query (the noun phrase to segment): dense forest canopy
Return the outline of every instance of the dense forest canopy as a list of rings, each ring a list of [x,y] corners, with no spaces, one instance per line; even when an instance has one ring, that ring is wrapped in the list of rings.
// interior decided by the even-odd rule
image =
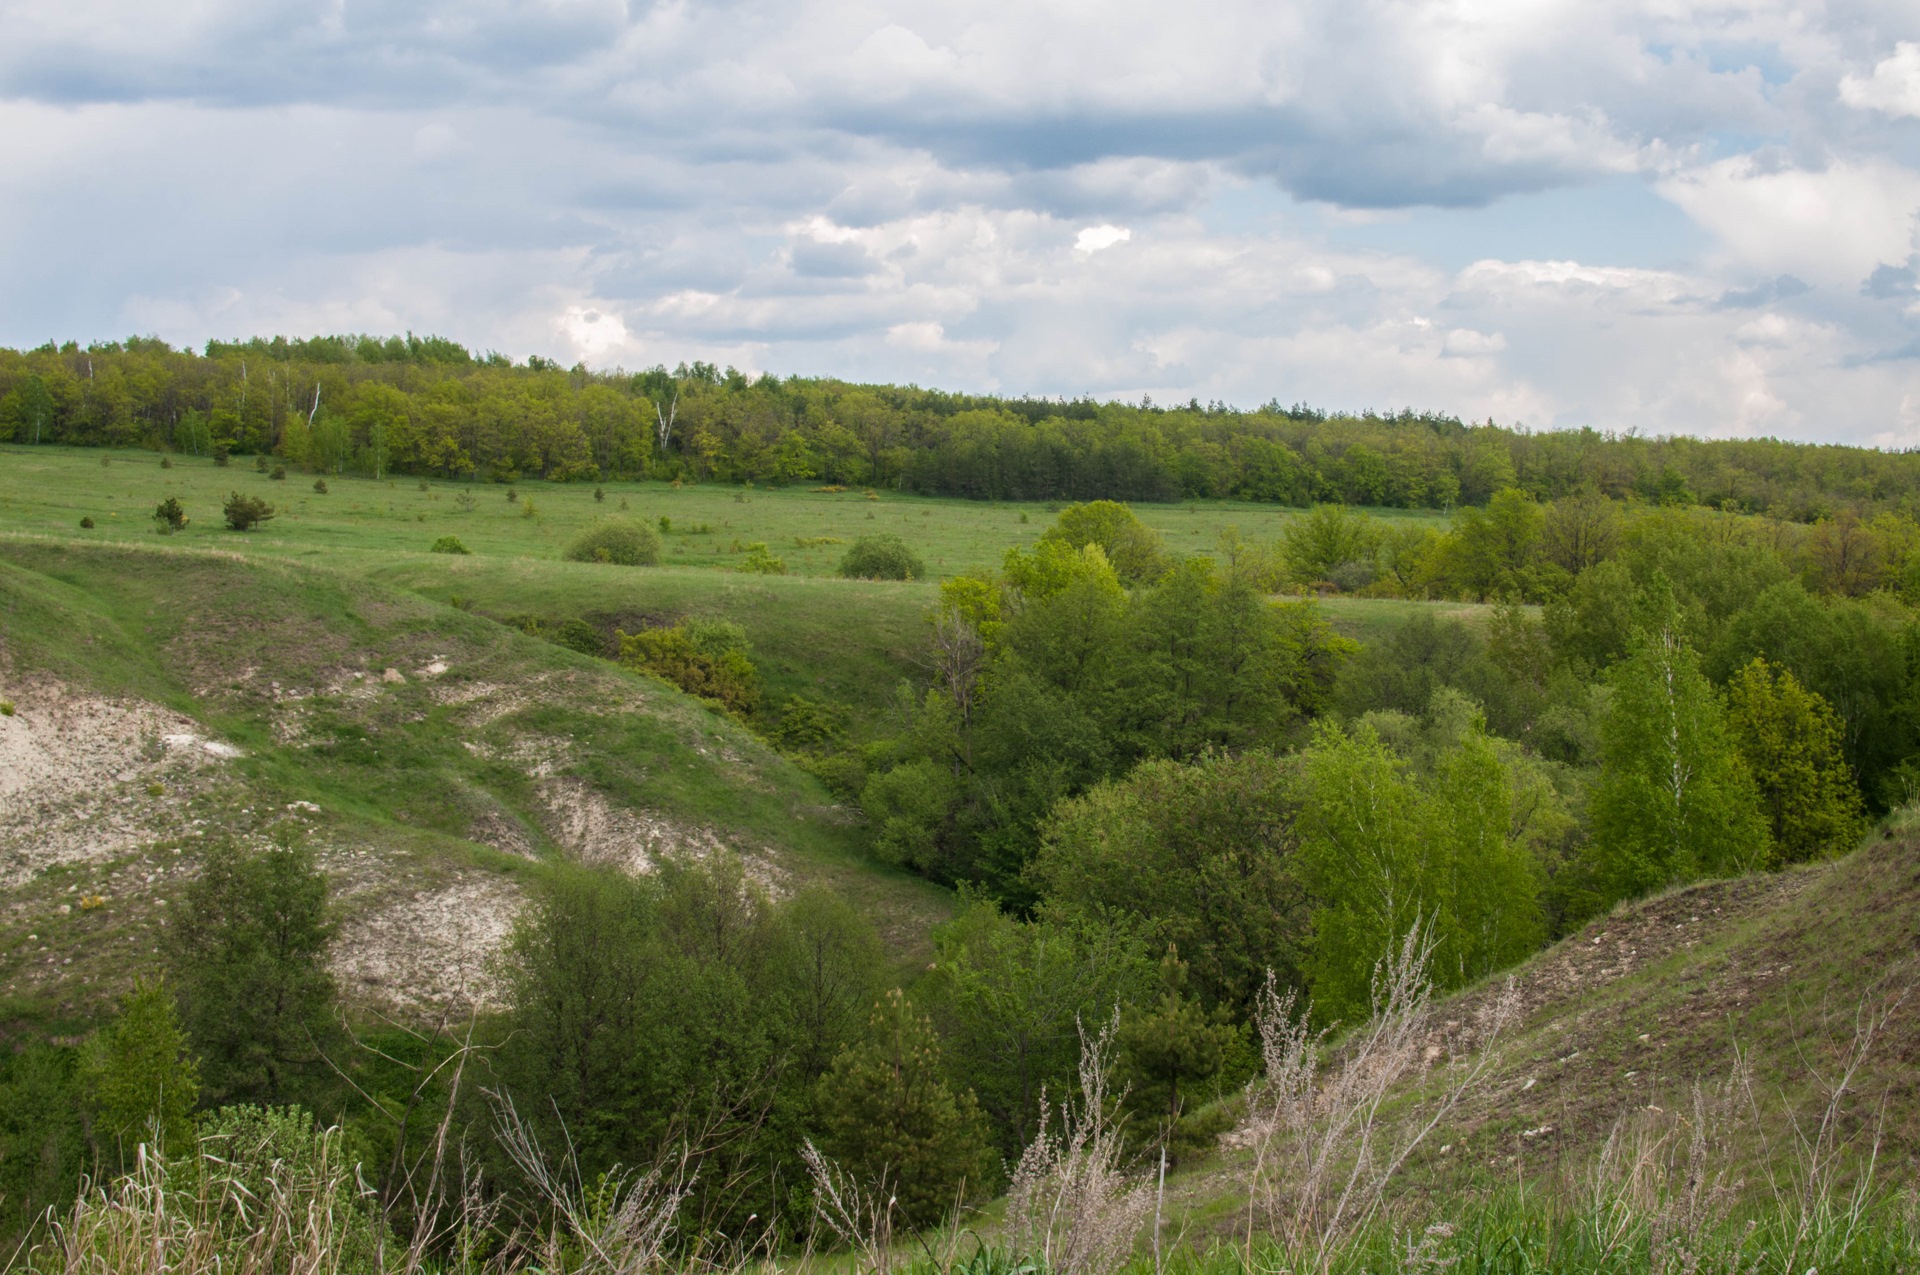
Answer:
[[[275,454],[318,471],[555,479],[656,477],[719,482],[860,484],[963,498],[1164,501],[1197,498],[1443,509],[1479,505],[1509,486],[1546,501],[1584,490],[1661,505],[1701,505],[1811,523],[1850,507],[1869,513],[1912,505],[1920,495],[1920,455],[1766,439],[1714,440],[1581,430],[1534,432],[1427,412],[1346,415],[1271,402],[1259,408],[978,396],[822,378],[755,376],[699,363],[633,373],[471,353],[452,340],[409,335],[209,342],[201,354],[152,338],[0,351],[0,441]]]

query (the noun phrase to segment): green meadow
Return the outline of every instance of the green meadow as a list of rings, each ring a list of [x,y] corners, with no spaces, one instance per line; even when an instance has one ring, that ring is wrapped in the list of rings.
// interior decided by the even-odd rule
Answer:
[[[438,536],[455,535],[476,555],[553,560],[570,538],[599,519],[616,515],[667,523],[663,565],[726,570],[756,541],[785,563],[790,575],[831,577],[851,540],[873,533],[896,533],[921,554],[935,579],[997,567],[1009,546],[1031,542],[1059,509],[1059,504],[963,501],[854,490],[780,489],[652,482],[475,484],[400,477],[325,476],[326,494],[314,491],[316,475],[290,470],[278,481],[241,456],[224,468],[207,459],[173,456],[167,469],[152,452],[0,447],[0,530],[74,536],[82,517],[94,518],[96,538],[151,537],[153,506],[170,495],[181,500],[192,521],[179,540],[265,554],[326,557],[330,562],[424,552]],[[1300,511],[1254,503],[1206,501],[1139,506],[1135,512],[1179,553],[1210,553],[1229,529],[1255,542],[1271,542]],[[265,498],[275,505],[275,519],[245,537],[224,530],[220,504],[233,491]],[[1376,510],[1378,517],[1445,526],[1445,516],[1428,511]]]
[[[902,678],[917,677],[933,581],[997,568],[1009,547],[1031,544],[1059,510],[1059,504],[974,502],[852,490],[775,489],[649,482],[476,484],[397,477],[325,476],[326,493],[315,491],[316,475],[290,470],[278,481],[242,456],[223,468],[206,459],[138,452],[0,447],[0,532],[73,541],[215,549],[323,565],[496,618],[587,619],[609,634],[696,615],[729,620],[746,627],[767,692],[775,703],[797,694],[847,705],[856,740],[878,734]],[[1275,542],[1300,511],[1240,501],[1139,505],[1135,512],[1178,554],[1213,553],[1229,531],[1260,545]],[[661,567],[631,569],[561,561],[562,548],[581,530],[608,516],[666,525]],[[861,534],[896,533],[924,558],[931,581],[905,583],[842,580],[835,573],[846,546]],[[1351,637],[1373,639],[1426,608],[1469,619],[1485,610],[1472,604],[1335,597],[1321,601],[1332,622]],[[225,529],[220,505],[234,491],[271,501],[275,518],[247,534]],[[179,498],[191,521],[183,531],[163,538],[154,528],[152,508],[168,496]],[[762,544],[788,568],[784,576],[735,570],[753,544]],[[1378,510],[1379,518],[1445,527],[1444,516],[1426,511]],[[432,555],[430,544],[447,534],[458,538],[470,556]]]

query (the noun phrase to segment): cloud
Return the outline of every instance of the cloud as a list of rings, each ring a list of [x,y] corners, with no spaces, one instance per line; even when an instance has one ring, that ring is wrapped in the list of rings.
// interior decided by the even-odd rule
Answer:
[[[1782,0],[1444,3],[1439,0],[1112,0],[1094,19],[1076,0],[782,0],[460,0],[343,6],[331,0],[205,0],[169,11],[124,0],[0,0],[0,340],[15,344],[151,330],[182,342],[268,330],[437,330],[481,348],[631,367],[696,358],[748,367],[1023,392],[1429,407],[1549,424],[1873,438],[1915,415],[1900,377],[1920,336],[1912,278],[1920,181],[1909,116],[1920,57],[1920,14],[1840,0],[1814,11]],[[1596,235],[1560,223],[1585,198],[1606,218],[1686,217],[1699,232]]]
[[[1851,284],[1869,274],[1879,262],[1905,259],[1913,249],[1916,213],[1920,213],[1920,172],[1884,158],[1833,161],[1821,170],[1772,165],[1762,156],[1742,155],[1674,174],[1658,184],[1661,192],[1719,238],[1730,261],[1742,267],[1784,271],[1832,284]]]
[[[1920,117],[1920,42],[1901,41],[1893,54],[1876,64],[1870,76],[1864,77],[1849,74],[1841,80],[1839,92],[1843,103],[1860,110],[1872,110],[1891,116]]]
[[[1104,224],[1081,229],[1075,237],[1074,244],[1075,250],[1090,255],[1132,239],[1132,233],[1129,228]]]

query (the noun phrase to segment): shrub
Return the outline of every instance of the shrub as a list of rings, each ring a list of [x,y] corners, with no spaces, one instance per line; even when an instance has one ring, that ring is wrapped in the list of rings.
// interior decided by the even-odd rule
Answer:
[[[13,702],[9,700],[0,701],[0,716],[10,717],[15,716],[16,708]]]
[[[774,742],[784,748],[796,750],[818,747],[836,742],[845,735],[844,714],[837,706],[817,701],[796,694],[789,696],[787,703],[781,708],[779,720],[769,733]]]
[[[417,485],[417,490],[421,492],[427,492],[431,489],[426,479],[421,479]]]
[[[446,535],[436,539],[430,547],[430,552],[441,554],[462,555],[469,555],[470,552],[456,536]]]
[[[160,468],[167,469],[173,468],[171,458],[164,455],[160,458]]]
[[[287,476],[285,467],[277,465],[271,470],[270,479],[274,481],[284,481]]]
[[[82,529],[93,529],[96,525],[93,519],[89,516],[83,516],[79,524]]]
[[[616,635],[620,663],[672,683],[692,695],[715,702],[735,713],[749,714],[758,706],[760,696],[757,673],[750,659],[744,629],[724,621],[690,620],[679,625]]]
[[[544,635],[549,641],[582,654],[597,657],[605,657],[607,644],[601,632],[585,620],[575,618],[564,622],[548,634]]]
[[[596,503],[603,503],[605,499],[605,492],[601,487],[597,486],[594,490],[594,499]]]
[[[263,453],[256,456],[255,468],[258,473],[267,473],[269,469],[269,462],[266,455]]]
[[[164,534],[171,534],[182,530],[188,525],[190,520],[178,498],[170,496],[157,505],[153,516],[159,530]]]
[[[925,564],[899,536],[883,533],[857,538],[842,559],[838,570],[841,577],[878,580],[907,580],[924,578]]]
[[[226,467],[230,464],[229,445],[224,443],[219,443],[214,446],[212,454],[213,460],[216,467]]]
[[[746,556],[735,566],[734,570],[745,573],[768,574],[786,574],[786,565],[783,560],[771,554],[765,542],[754,542],[746,545]]]
[[[243,495],[233,491],[223,506],[223,515],[230,530],[244,532],[273,518],[275,514],[273,506],[261,498]]]
[[[608,519],[586,529],[568,545],[562,556],[569,561],[602,562],[628,566],[656,565],[660,555],[660,538],[650,526],[625,519]]]
[[[313,491],[318,494],[327,494],[329,490],[328,486],[324,478],[317,478],[313,485]]]

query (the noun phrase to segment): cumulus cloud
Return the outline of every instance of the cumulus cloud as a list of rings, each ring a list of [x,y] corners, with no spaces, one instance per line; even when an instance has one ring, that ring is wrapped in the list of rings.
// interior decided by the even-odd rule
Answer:
[[[1877,64],[1868,76],[1848,75],[1840,82],[1840,99],[1856,109],[1877,111],[1890,116],[1920,117],[1920,42],[1901,41],[1893,54]]]
[[[1920,14],[1870,0],[1581,3],[1577,0],[1201,0],[1186,7],[1113,0],[1094,19],[1078,0],[974,0],[934,7],[893,0],[657,0],[405,0],[371,8],[316,0],[208,0],[166,11],[124,0],[0,0],[0,341],[152,331],[188,342],[265,330],[436,330],[478,347],[630,367],[685,359],[1002,391],[1430,407],[1531,423],[1912,440],[1919,182],[1911,117],[1920,116]],[[1656,191],[1703,232],[1697,254],[1616,234],[1602,250],[1545,224],[1520,248],[1452,240],[1406,210],[1438,206],[1492,219],[1524,192],[1574,192],[1612,182]]]

